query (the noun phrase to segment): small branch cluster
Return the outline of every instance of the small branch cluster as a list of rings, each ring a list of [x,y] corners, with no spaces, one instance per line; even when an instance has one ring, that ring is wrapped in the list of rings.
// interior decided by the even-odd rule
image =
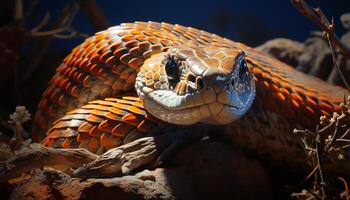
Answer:
[[[308,154],[312,161],[314,169],[307,178],[308,180],[313,174],[315,178],[313,190],[306,190],[301,193],[295,193],[292,195],[297,197],[304,196],[311,196],[316,199],[326,199],[331,196],[329,193],[329,187],[325,171],[325,167],[324,160],[330,157],[334,157],[339,160],[349,159],[345,155],[346,150],[350,149],[350,96],[340,104],[341,109],[340,113],[334,112],[331,118],[324,116],[320,117],[320,124],[316,128],[315,132],[308,130],[294,130],[294,133],[301,137],[301,139]],[[340,179],[344,181],[345,189],[347,185],[344,179]],[[348,195],[345,199],[349,199]]]
[[[350,59],[350,48],[342,42],[340,40],[335,33],[335,29],[333,17],[330,22],[323,12],[320,8],[314,8],[310,6],[303,0],[290,0],[293,4],[300,12],[311,20],[318,26],[322,29],[328,40],[332,56],[333,61],[336,68],[340,77],[344,83],[345,87],[349,89],[350,89],[350,87],[348,83],[336,61],[335,52],[334,48],[338,49],[341,54],[348,59]]]
[[[50,15],[51,14],[47,13],[38,25],[30,31],[30,36],[33,37],[42,37],[51,36],[55,38],[62,39],[68,39],[76,37],[87,37],[87,35],[79,32],[74,29],[71,25],[72,22],[79,9],[79,5],[77,4],[73,4],[72,6],[68,6],[63,9],[62,17],[63,17],[58,25],[55,29],[51,30],[42,31],[43,28],[48,25],[48,24],[50,20]]]

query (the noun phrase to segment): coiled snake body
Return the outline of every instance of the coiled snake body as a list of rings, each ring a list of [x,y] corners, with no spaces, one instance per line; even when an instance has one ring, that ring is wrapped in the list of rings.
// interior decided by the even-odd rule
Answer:
[[[147,22],[135,22],[122,24],[97,33],[75,48],[64,60],[52,78],[39,104],[39,110],[36,115],[33,136],[37,141],[43,139],[44,146],[71,148],[82,147],[99,154],[109,149],[134,140],[171,124],[186,125],[197,123],[222,124],[227,137],[238,145],[264,155],[293,164],[300,164],[304,158],[300,155],[303,151],[298,141],[292,133],[293,128],[300,126],[307,128],[315,127],[321,115],[329,115],[340,107],[337,106],[349,92],[343,88],[331,85],[317,78],[308,76],[281,62],[265,54],[247,46],[198,29],[165,23]]]

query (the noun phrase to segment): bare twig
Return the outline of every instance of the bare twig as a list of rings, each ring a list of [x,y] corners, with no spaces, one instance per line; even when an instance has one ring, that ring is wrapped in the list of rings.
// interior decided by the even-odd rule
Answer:
[[[16,23],[20,23],[23,19],[23,1],[21,0],[15,0],[14,3],[14,17],[13,15],[14,20]]]
[[[317,127],[315,133],[308,130],[294,130],[294,133],[300,136],[305,148],[313,162],[314,169],[311,174],[315,174],[314,187],[306,192],[297,193],[292,196],[301,197],[311,197],[318,199],[328,199],[332,197],[330,187],[326,175],[328,174],[324,171],[326,168],[325,160],[335,154],[339,161],[345,159],[344,153],[344,149],[350,147],[350,140],[349,136],[350,130],[350,95],[348,98],[344,98],[344,102],[340,104],[341,111],[337,112],[334,112],[331,118],[324,116],[320,118],[320,123]],[[345,195],[348,199],[348,188],[345,180],[339,178],[344,182],[345,188]],[[317,173],[313,172],[317,169]],[[310,174],[306,177],[309,178]]]
[[[325,15],[320,8],[313,8],[308,5],[304,0],[291,0],[291,1],[296,8],[304,15],[310,19],[318,26],[323,30],[328,40],[329,45],[331,50],[332,58],[335,66],[343,82],[347,89],[350,89],[349,85],[347,81],[339,67],[336,60],[334,48],[335,47],[339,50],[342,55],[347,58],[350,59],[350,48],[347,46],[342,42],[340,40],[336,35],[334,29],[335,29],[334,24],[334,20],[332,19],[330,23],[328,19],[327,19]]]
[[[69,39],[75,37],[87,37],[87,35],[78,32],[73,30],[73,29],[70,25],[76,14],[79,8],[79,7],[76,3],[72,6],[66,6],[63,10],[61,16],[55,26],[54,30],[44,31],[40,32],[40,30],[43,26],[38,25],[37,27],[31,30],[31,35],[35,37],[45,37],[41,42],[39,49],[36,54],[27,70],[21,79],[24,84],[32,75],[36,70],[45,54],[47,49],[54,38],[65,39]],[[44,18],[40,24],[44,24],[45,20],[45,16]],[[61,35],[67,31],[68,35]]]
[[[304,0],[291,0],[291,1],[296,8],[304,15],[310,19],[318,26],[324,31],[329,34],[336,47],[339,48],[340,52],[345,56],[350,59],[350,50],[346,45],[341,42],[334,32],[334,27],[330,26],[331,25],[323,13],[319,8],[313,8],[308,5]]]
[[[96,2],[95,0],[76,0],[79,4],[84,12],[87,16],[89,20],[94,27],[96,31],[104,30],[110,26],[110,24],[107,19],[103,13],[103,12]]]

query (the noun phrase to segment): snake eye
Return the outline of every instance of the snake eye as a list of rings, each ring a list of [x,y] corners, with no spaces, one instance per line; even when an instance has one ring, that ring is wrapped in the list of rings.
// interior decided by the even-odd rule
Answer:
[[[169,58],[166,63],[165,66],[165,71],[167,75],[169,83],[171,84],[175,84],[179,81],[180,71],[178,65],[178,64],[173,58]]]
[[[247,63],[243,60],[241,63],[239,71],[239,76],[242,77],[245,75],[246,75],[246,73],[248,70]]]

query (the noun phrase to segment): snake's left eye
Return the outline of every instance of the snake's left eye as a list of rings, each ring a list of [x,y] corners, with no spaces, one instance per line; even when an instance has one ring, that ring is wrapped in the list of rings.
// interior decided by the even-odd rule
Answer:
[[[178,64],[173,58],[168,58],[168,59],[165,65],[165,71],[167,75],[169,83],[172,84],[176,84],[179,80],[180,76],[180,72]]]
[[[245,75],[248,70],[247,64],[245,60],[244,59],[241,63],[239,71],[239,76],[241,77]]]

